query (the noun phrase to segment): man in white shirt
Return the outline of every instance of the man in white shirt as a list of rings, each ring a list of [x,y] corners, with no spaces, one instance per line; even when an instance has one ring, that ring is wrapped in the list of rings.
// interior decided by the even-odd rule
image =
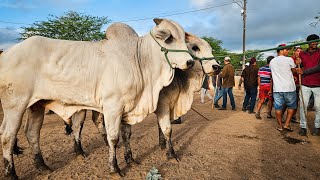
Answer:
[[[277,51],[278,56],[271,60],[270,64],[270,68],[272,73],[273,87],[273,91],[274,105],[277,119],[279,126],[278,130],[281,131],[285,130],[288,131],[293,131],[290,127],[290,121],[297,108],[297,102],[296,91],[295,93],[296,88],[293,76],[293,72],[300,71],[295,68],[295,64],[291,57],[287,57],[289,50],[284,43],[278,46],[279,48]],[[287,113],[286,121],[284,127],[282,124],[282,120],[283,114],[282,112],[284,105],[288,108]]]

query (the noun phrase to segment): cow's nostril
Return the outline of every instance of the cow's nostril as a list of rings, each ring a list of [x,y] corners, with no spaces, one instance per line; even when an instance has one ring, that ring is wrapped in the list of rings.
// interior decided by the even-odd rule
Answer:
[[[194,62],[193,60],[188,60],[187,63],[188,68],[189,68],[193,67],[195,63]]]
[[[219,65],[212,65],[213,70],[218,73],[220,72],[221,68]]]

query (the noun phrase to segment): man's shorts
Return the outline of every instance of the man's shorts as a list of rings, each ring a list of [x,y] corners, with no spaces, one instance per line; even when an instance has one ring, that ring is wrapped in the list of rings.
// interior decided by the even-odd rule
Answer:
[[[296,92],[294,91],[292,92],[274,92],[273,94],[274,102],[274,106],[275,110],[282,110],[285,103],[288,109],[297,109],[297,99]]]
[[[267,99],[267,97],[270,101],[272,98],[272,93],[269,94],[270,90],[271,90],[271,86],[262,85],[261,87],[260,85],[259,92],[259,99]]]

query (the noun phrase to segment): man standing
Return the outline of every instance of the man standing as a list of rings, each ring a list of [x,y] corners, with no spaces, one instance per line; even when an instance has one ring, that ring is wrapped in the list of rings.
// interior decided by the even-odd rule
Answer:
[[[271,70],[269,66],[270,61],[274,58],[274,56],[270,56],[268,57],[267,58],[267,65],[260,68],[258,72],[258,77],[259,95],[259,101],[257,105],[257,111],[255,115],[257,119],[261,119],[260,112],[262,106],[265,100],[268,99],[268,113],[267,118],[273,118],[271,114],[273,100],[272,97],[272,85]]]
[[[315,126],[313,130],[312,135],[316,136],[320,136],[320,78],[320,51],[318,47],[317,49],[318,42],[313,42],[308,44],[309,45],[308,49],[304,52],[300,53],[300,58],[302,63],[303,69],[303,73],[302,84],[301,89],[304,102],[304,106],[308,105],[310,97],[313,92],[314,96],[315,116],[314,122]],[[304,108],[303,105],[302,99],[300,96],[300,125],[301,129],[299,133],[302,137],[306,135],[306,126],[307,126]],[[307,41],[315,40],[319,39],[319,35],[313,34],[307,37]]]
[[[226,110],[227,100],[227,95],[228,93],[231,102],[232,110],[235,110],[235,103],[233,93],[233,86],[235,86],[234,73],[234,68],[230,63],[231,60],[230,57],[225,57],[224,59],[224,63],[225,65],[221,73],[221,76],[223,80],[222,87],[223,99],[223,103],[221,108],[218,109],[221,110]]]
[[[248,67],[244,69],[242,74],[241,77],[243,79],[245,91],[246,93],[243,104],[243,106],[242,110],[245,111],[248,104],[249,104],[249,114],[253,113],[253,112],[255,105],[257,95],[258,79],[258,74],[259,68],[257,67],[256,60],[255,58],[251,58],[249,67]]]
[[[273,59],[270,63],[270,67],[272,74],[273,86],[273,90],[274,106],[279,127],[277,129],[280,131],[286,130],[291,131],[293,130],[289,127],[290,121],[297,107],[296,87],[294,82],[293,73],[296,72],[295,66],[296,66],[294,62],[291,57],[287,57],[289,50],[284,43],[278,46],[279,48],[277,51],[278,56]],[[287,108],[287,115],[285,124],[283,127],[282,122],[283,112],[282,112],[285,104]]]

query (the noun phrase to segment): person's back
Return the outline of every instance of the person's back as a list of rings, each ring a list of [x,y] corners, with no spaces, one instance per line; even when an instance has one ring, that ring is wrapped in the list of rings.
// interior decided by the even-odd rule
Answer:
[[[291,70],[293,68],[295,68],[295,65],[291,57],[287,57],[280,55],[282,56],[278,56],[271,60],[270,64],[270,68],[272,72],[273,86],[273,92],[291,92],[296,90],[295,82],[294,81],[293,74]]]
[[[250,65],[250,66],[245,69],[244,68],[243,74],[244,82],[244,86],[247,90],[247,88],[257,87],[258,85],[258,75],[257,77],[259,69],[258,67],[254,65]]]
[[[245,112],[248,108],[250,114],[254,112],[253,110],[254,110],[257,94],[258,80],[258,74],[259,68],[257,67],[256,58],[254,58],[254,57],[250,59],[250,65],[246,68],[244,70],[241,76],[241,77],[243,80],[246,94],[244,99],[243,106],[242,110]],[[248,104],[250,106],[247,108]]]
[[[230,64],[226,64],[223,69],[221,76],[223,79],[222,87],[227,88],[233,87],[235,85],[234,74],[234,67],[229,63]]]

